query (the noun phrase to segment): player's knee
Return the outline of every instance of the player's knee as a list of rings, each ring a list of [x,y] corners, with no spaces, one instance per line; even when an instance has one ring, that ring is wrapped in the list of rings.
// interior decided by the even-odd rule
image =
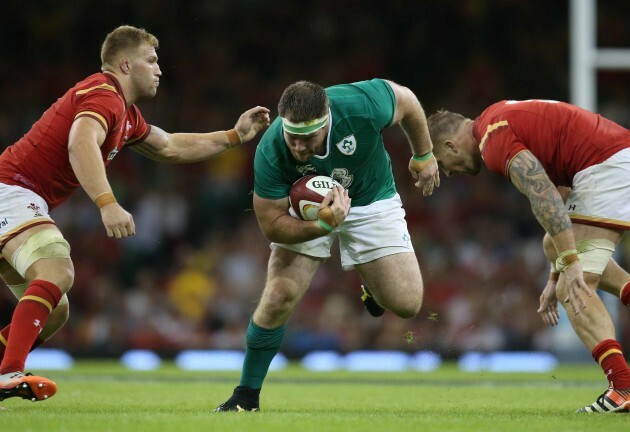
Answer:
[[[56,284],[62,292],[68,291],[72,285],[74,278],[74,273],[72,263],[70,257],[70,246],[58,230],[46,229],[35,233],[28,238],[13,254],[11,258],[11,265],[22,277],[28,280],[32,280],[41,278]],[[45,265],[33,266],[41,260],[47,260]]]
[[[423,297],[423,293],[422,289],[416,290],[409,295],[400,297],[403,301],[397,303],[389,309],[398,316],[406,319],[415,317],[420,311],[422,304]]]
[[[294,290],[281,286],[275,285],[264,294],[261,303],[261,305],[266,312],[272,314],[282,313],[285,312],[293,307],[297,301],[297,296]]]
[[[61,269],[55,274],[55,280],[51,281],[56,284],[63,293],[67,293],[73,285],[74,281],[74,270],[72,266],[65,266]]]

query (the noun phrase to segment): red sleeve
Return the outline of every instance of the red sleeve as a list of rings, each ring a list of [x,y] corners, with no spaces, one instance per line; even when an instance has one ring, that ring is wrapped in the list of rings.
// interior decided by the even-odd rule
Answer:
[[[508,169],[514,157],[523,150],[528,150],[525,146],[514,133],[507,119],[488,124],[485,134],[481,140],[480,146],[482,157],[488,169],[503,176],[508,177]]]
[[[125,109],[124,103],[114,87],[107,84],[103,84],[96,87],[80,90],[75,93],[75,115],[74,119],[85,116],[93,118],[100,123],[107,133],[118,125],[124,113]]]
[[[125,145],[127,146],[137,144],[143,142],[149,134],[151,129],[151,125],[147,124],[140,111],[135,105],[132,105],[129,110],[129,115],[132,120],[132,125],[133,129],[130,133]]]
[[[493,106],[481,114],[475,121],[475,133],[479,140],[479,148],[484,162],[490,171],[494,172],[503,176],[508,177],[508,169],[513,158],[519,153],[527,148],[523,142],[517,137],[512,128],[511,120],[506,118],[505,114],[501,115],[493,115],[487,111],[495,108]]]

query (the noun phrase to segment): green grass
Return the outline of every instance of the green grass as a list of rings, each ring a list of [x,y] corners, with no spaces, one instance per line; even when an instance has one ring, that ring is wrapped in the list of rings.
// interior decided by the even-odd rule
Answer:
[[[88,432],[111,431],[255,431],[291,432],[330,431],[510,431],[591,431],[603,428],[627,429],[630,417],[626,415],[583,415],[572,413],[576,408],[591,402],[605,389],[604,376],[596,365],[562,367],[549,374],[512,374],[462,373],[451,364],[431,373],[315,373],[292,367],[285,371],[270,373],[262,393],[260,413],[212,413],[212,409],[227,398],[238,381],[238,373],[184,372],[169,364],[155,372],[130,372],[113,363],[80,362],[71,371],[40,373],[58,382],[58,394],[48,401],[33,403],[13,398],[0,403],[0,431],[28,432],[84,431]]]

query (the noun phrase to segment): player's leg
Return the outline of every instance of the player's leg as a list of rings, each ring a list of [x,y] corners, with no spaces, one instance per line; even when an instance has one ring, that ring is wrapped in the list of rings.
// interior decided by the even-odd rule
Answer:
[[[423,298],[423,282],[417,259],[414,253],[399,253],[382,257],[373,261],[362,264],[356,264],[355,267],[370,290],[375,300],[382,306],[403,318],[410,318],[416,316],[421,307]]]
[[[29,284],[24,294],[20,299],[14,311],[4,356],[0,365],[0,399],[17,396],[33,400],[41,400],[53,395],[56,391],[56,385],[46,378],[23,375],[24,367],[28,353],[46,324],[51,313],[57,306],[63,296],[72,286],[74,275],[69,246],[57,228],[50,223],[31,227],[7,241],[2,250],[2,255],[11,265]]]
[[[630,369],[625,359],[621,346],[617,340],[613,321],[608,311],[598,295],[589,296],[585,296],[586,307],[576,315],[572,308],[562,303],[569,319],[576,333],[591,352],[595,361],[599,364],[606,375],[607,380],[610,384],[609,390],[594,403],[579,410],[584,412],[605,411],[618,411],[630,408]],[[578,224],[573,224],[573,230],[576,238],[578,254],[584,270],[585,281],[589,287],[594,292],[600,282],[601,275],[609,262],[614,247],[621,237],[619,232],[603,228]],[[564,274],[561,273],[557,287],[557,295],[560,300],[567,297]]]
[[[358,269],[363,281],[361,299],[369,313],[374,316],[381,316],[385,307],[402,317],[410,317],[416,315],[422,303],[423,288],[421,275],[405,219],[405,215],[399,195],[376,202],[366,206],[353,207],[344,223],[338,228],[342,266],[346,270]]]
[[[323,260],[319,258],[310,257],[274,244],[268,264],[267,280],[260,301],[255,310],[247,330],[246,341],[246,350],[240,383],[228,401],[215,408],[216,412],[229,411],[257,411],[259,407],[259,396],[262,385],[272,360],[280,348],[286,324],[296,306],[306,292],[315,273],[320,266]]]
[[[43,329],[36,339],[31,348],[31,351],[39,346],[49,339],[67,322],[69,315],[69,305],[67,299],[67,295],[64,294],[58,305],[51,313]],[[10,266],[6,260],[2,259],[0,262],[0,277],[1,277],[17,299],[21,298],[27,289],[29,284]],[[9,324],[0,331],[0,362],[2,361],[11,325]]]

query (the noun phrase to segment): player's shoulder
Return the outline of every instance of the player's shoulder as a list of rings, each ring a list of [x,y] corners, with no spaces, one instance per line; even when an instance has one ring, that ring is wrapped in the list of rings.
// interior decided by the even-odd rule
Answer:
[[[122,93],[116,80],[112,77],[104,73],[96,73],[87,77],[75,84],[75,85],[71,90],[75,97],[90,96],[94,95],[115,97],[118,98],[122,98]]]
[[[386,92],[387,93],[392,92],[390,85],[388,84],[386,80],[379,78],[373,78],[373,79],[341,84],[337,84],[326,88],[326,91],[329,97],[341,96],[364,95],[368,95]]]

